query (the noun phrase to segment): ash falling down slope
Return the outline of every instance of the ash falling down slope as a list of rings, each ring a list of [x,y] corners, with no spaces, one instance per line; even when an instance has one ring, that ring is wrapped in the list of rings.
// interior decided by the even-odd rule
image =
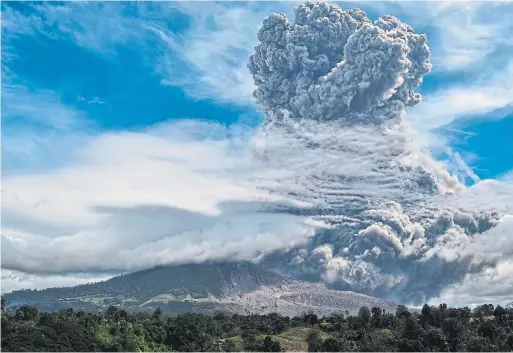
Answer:
[[[415,142],[415,132],[407,125],[407,109],[421,103],[421,95],[415,91],[431,68],[430,53],[425,34],[416,34],[410,26],[391,16],[383,16],[373,22],[361,10],[344,10],[333,4],[308,2],[296,8],[295,17],[292,21],[283,14],[273,14],[266,18],[258,34],[258,43],[248,65],[256,86],[254,95],[266,120],[254,139],[254,150],[259,160],[255,173],[266,190],[304,202],[305,207],[283,209],[279,211],[309,216],[325,223],[306,244],[264,257],[261,263],[297,277],[323,281],[333,288],[348,289],[405,303],[417,304],[439,296],[447,288],[496,276],[507,278],[506,271],[513,268],[513,243],[511,211],[510,186],[493,181],[482,181],[468,188],[447,171]],[[509,279],[502,290],[502,298],[513,295],[513,282]],[[477,204],[478,200],[493,200],[494,209]]]

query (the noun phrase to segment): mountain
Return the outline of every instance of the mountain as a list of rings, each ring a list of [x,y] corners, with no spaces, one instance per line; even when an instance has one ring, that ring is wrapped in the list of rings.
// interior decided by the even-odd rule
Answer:
[[[221,311],[240,314],[277,312],[285,315],[292,316],[311,311],[320,315],[341,311],[357,312],[361,306],[378,307],[394,312],[398,305],[392,302],[348,291],[339,291],[327,289],[323,285],[301,281],[263,269],[251,263],[209,262],[210,263],[161,266],[112,278],[106,281],[66,288],[51,288],[43,290],[25,290],[4,294],[6,308],[28,304],[37,306],[42,311],[52,311],[67,308],[92,312],[102,311],[112,304],[130,311],[154,310],[159,307],[165,312],[172,313],[194,312],[208,314]]]

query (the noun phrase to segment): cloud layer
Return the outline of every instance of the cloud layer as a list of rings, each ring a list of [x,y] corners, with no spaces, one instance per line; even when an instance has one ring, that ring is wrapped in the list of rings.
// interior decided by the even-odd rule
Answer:
[[[283,197],[273,197],[257,189],[243,176],[246,155],[237,145],[237,141],[244,132],[228,131],[219,125],[190,121],[160,125],[142,133],[120,133],[106,134],[88,141],[86,147],[77,152],[74,165],[46,173],[35,173],[4,178],[2,196],[2,267],[32,273],[96,272],[133,270],[170,262],[224,258],[254,258],[260,253],[294,245],[313,235],[314,223],[305,217],[290,215],[279,216],[272,211],[274,203],[285,202]],[[229,140],[226,133],[233,135]]]

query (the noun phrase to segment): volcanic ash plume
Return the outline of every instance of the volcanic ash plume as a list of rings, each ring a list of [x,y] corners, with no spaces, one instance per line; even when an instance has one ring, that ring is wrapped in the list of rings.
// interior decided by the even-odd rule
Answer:
[[[361,10],[343,10],[336,5],[309,2],[296,9],[295,23],[290,23],[284,14],[273,14],[266,19],[258,33],[259,43],[250,59],[249,67],[257,87],[254,95],[260,107],[268,117],[279,115],[285,111],[289,112],[296,118],[323,120],[340,119],[355,114],[368,113],[389,104],[401,103],[406,106],[413,106],[419,103],[422,97],[413,90],[421,83],[423,75],[432,69],[429,60],[430,52],[424,35],[415,34],[412,28],[391,16],[384,16],[372,23]]]
[[[267,265],[297,276],[324,281],[332,287],[354,290],[410,303],[420,303],[437,296],[450,285],[495,266],[501,261],[496,252],[498,238],[506,245],[512,241],[499,236],[501,217],[497,210],[466,210],[440,202],[441,195],[455,196],[468,189],[415,143],[414,133],[403,119],[405,108],[421,103],[421,95],[415,91],[431,68],[426,35],[416,34],[410,26],[391,16],[383,16],[373,22],[360,10],[342,10],[338,5],[308,2],[296,9],[294,22],[290,22],[284,14],[273,14],[266,18],[258,34],[258,43],[248,65],[256,86],[254,94],[258,105],[265,115],[265,122],[255,138],[255,151],[261,162],[260,175],[267,189],[305,202],[310,207],[285,211],[309,216],[326,222],[329,226],[321,230],[305,245],[270,255],[264,261]],[[503,254],[512,262],[512,254]]]

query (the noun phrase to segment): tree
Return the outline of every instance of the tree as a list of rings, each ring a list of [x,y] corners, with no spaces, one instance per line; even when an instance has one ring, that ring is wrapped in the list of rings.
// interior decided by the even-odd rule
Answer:
[[[377,307],[373,307],[371,310],[372,315],[371,320],[371,326],[378,328],[382,327],[382,318],[384,311],[383,309]]]
[[[498,330],[494,321],[489,320],[482,322],[479,326],[478,331],[482,336],[487,338],[492,339],[496,337],[498,333]]]
[[[462,346],[464,339],[462,334],[464,327],[460,321],[455,318],[449,317],[443,321],[442,326],[442,331],[446,334],[448,341],[449,349],[452,351],[463,351]]]
[[[309,325],[312,326],[318,323],[319,320],[317,315],[312,312],[308,312],[310,313],[303,315],[303,321],[304,323]]]
[[[322,345],[322,351],[327,352],[342,352],[347,350],[346,347],[345,342],[340,339],[332,337],[325,339]]]
[[[236,352],[241,351],[241,350],[233,339],[227,339],[222,342],[221,347],[222,351],[227,352]]]
[[[192,335],[188,336],[186,340],[180,349],[181,351],[190,352],[202,352],[213,351],[214,345],[214,341],[212,337],[208,333],[200,331]]]
[[[426,351],[426,350],[422,343],[419,339],[412,340],[403,338],[399,341],[398,348],[400,352],[422,352]]]
[[[470,339],[468,344],[467,349],[470,352],[487,352],[491,351],[490,343],[489,340],[488,340],[483,337],[477,337],[475,336]]]
[[[368,307],[364,306],[360,308],[358,313],[358,317],[362,324],[366,325],[370,322],[371,316],[371,312]]]
[[[270,336],[265,336],[265,337],[261,345],[259,350],[263,352],[280,352],[282,351],[280,342],[271,338]]]
[[[311,352],[321,352],[323,349],[323,341],[320,337],[319,331],[311,331],[308,336],[307,340],[308,346],[308,351]]]
[[[498,318],[501,319],[506,313],[506,311],[502,306],[498,305],[493,312],[493,315]]]
[[[123,348],[120,342],[114,342],[106,347],[101,351],[105,352],[123,352]]]
[[[404,305],[400,304],[398,306],[396,310],[396,316],[399,317],[405,317],[410,315],[409,309]]]
[[[379,317],[386,312],[385,311],[385,310],[378,307],[373,307],[371,310],[372,316],[375,317]]]
[[[34,306],[22,306],[16,310],[16,314],[15,315],[22,320],[32,320],[37,318],[38,316],[38,309]]]
[[[385,312],[377,307],[370,310],[362,308],[357,316],[331,315],[325,318],[305,315],[292,320],[277,314],[223,315],[210,316],[190,313],[170,316],[165,314],[144,313],[130,314],[115,307],[109,308],[104,314],[97,315],[71,310],[39,313],[35,307],[23,306],[1,316],[1,350],[6,351],[135,351],[143,350],[156,351],[261,351],[276,352],[282,349],[280,342],[273,334],[291,329],[295,325],[309,332],[307,339],[308,350],[317,352],[340,351],[513,351],[513,309],[496,307],[491,313],[495,315],[481,316],[490,312],[489,304],[473,313],[477,315],[470,320],[471,311],[467,308],[432,307],[424,306],[421,313],[396,314]],[[239,335],[243,340],[229,339]],[[370,325],[362,324],[370,319]]]
[[[393,334],[390,330],[385,329],[383,330],[377,330],[373,331],[369,337],[365,336],[361,342],[359,351],[370,352],[389,352],[395,350],[396,340]]]
[[[511,335],[510,333],[506,339],[506,343],[509,349],[512,350],[513,350],[513,332]]]
[[[154,312],[153,314],[154,318],[161,318],[163,314],[163,313],[160,307],[158,307]]]
[[[109,306],[106,311],[104,317],[105,315],[105,318],[115,321],[117,321],[119,318],[119,310],[117,307],[113,306]]]
[[[448,337],[452,338],[456,337],[460,334],[462,330],[462,326],[460,322],[457,319],[453,318],[448,318],[443,322],[442,326],[442,330],[446,333]]]
[[[447,343],[446,339],[442,330],[438,328],[431,328],[425,332],[424,340],[426,344],[429,349],[433,350],[433,348],[436,348],[436,350],[441,352],[446,351],[447,347]]]
[[[486,317],[492,315],[494,311],[494,306],[491,304],[482,304],[484,305],[477,306],[474,310],[473,312],[475,317]]]
[[[427,304],[425,304],[422,308],[420,317],[419,318],[420,323],[425,327],[426,327],[433,324],[434,320],[433,309]]]
[[[404,322],[404,326],[402,332],[402,337],[413,340],[415,340],[422,336],[423,330],[422,328],[412,316],[407,316]]]
[[[250,330],[245,330],[241,335],[242,340],[243,338],[243,348],[248,351],[252,351],[256,350],[260,347],[259,332],[255,329],[248,329]]]

